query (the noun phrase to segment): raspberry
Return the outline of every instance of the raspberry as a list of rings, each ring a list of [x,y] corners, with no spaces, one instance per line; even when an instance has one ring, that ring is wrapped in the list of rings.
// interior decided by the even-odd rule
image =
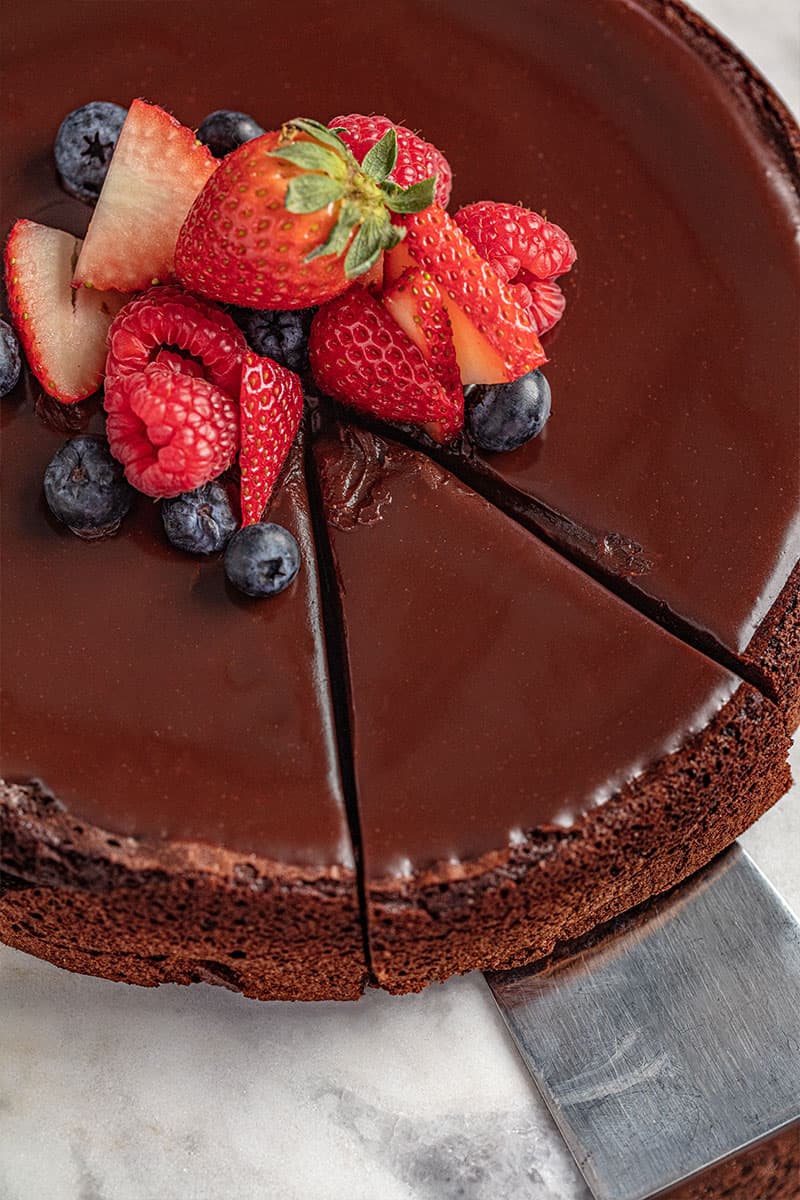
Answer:
[[[118,374],[106,382],[107,437],[114,457],[123,464],[127,480],[140,491],[154,498],[174,496],[194,489],[215,478],[232,464],[238,448],[238,403],[208,380],[177,372],[169,366],[151,362],[141,371]]]
[[[365,116],[356,113],[336,118],[329,123],[329,127],[339,129],[341,137],[360,164],[368,151],[391,128],[395,128],[398,145],[398,159],[390,178],[403,187],[407,187],[433,175],[437,176],[435,199],[444,209],[448,206],[452,183],[452,171],[445,157],[435,146],[425,141],[405,126],[397,125],[385,116]]]
[[[528,307],[538,333],[540,336],[552,328],[560,319],[566,307],[566,299],[558,284],[552,280],[544,281],[529,279],[528,285],[521,283],[513,285],[515,290],[526,288],[530,297]]]
[[[241,364],[246,345],[243,335],[230,316],[215,304],[198,298],[176,286],[161,286],[148,289],[119,312],[109,330],[106,375],[108,379],[142,371],[150,362],[157,360],[180,370],[179,356],[185,360],[187,373],[201,376],[233,398],[238,396],[241,377]]]
[[[559,227],[532,211],[512,204],[483,201],[465,206],[456,213],[454,219],[481,255],[491,263],[507,282],[522,282],[530,286],[528,275],[537,280],[553,279],[567,272],[575,261],[576,252],[567,234]],[[510,273],[515,261],[518,269]],[[498,269],[497,260],[503,265]]]

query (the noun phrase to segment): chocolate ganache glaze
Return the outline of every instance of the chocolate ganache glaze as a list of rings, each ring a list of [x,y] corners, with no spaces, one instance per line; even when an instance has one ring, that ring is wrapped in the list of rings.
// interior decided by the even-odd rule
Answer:
[[[737,688],[737,679],[630,608],[425,456],[377,436],[372,447],[341,428],[315,441],[342,608],[351,690],[351,726],[366,879],[409,875],[438,861],[461,862],[525,838],[531,829],[568,825],[708,724]],[[360,454],[381,465],[385,480],[372,488],[388,498],[378,521],[351,519],[350,462]]]
[[[784,642],[769,622],[786,597],[798,539],[797,201],[791,174],[797,148],[784,110],[751,69],[676,0],[395,0],[368,7],[355,0],[310,0],[287,21],[252,0],[118,0],[29,0],[6,14],[0,98],[3,156],[2,233],[20,216],[83,235],[91,213],[57,186],[51,144],[63,115],[91,99],[152,99],[195,128],[214,108],[248,110],[267,130],[294,116],[376,111],[413,125],[446,153],[454,171],[453,207],[479,199],[519,200],[565,226],[578,244],[579,263],[567,279],[568,314],[546,344],[554,414],[538,440],[501,460],[458,447],[444,453],[454,472],[495,501],[495,508],[425,455],[346,424],[328,425],[294,452],[269,516],[295,531],[304,553],[300,576],[282,597],[253,604],[227,590],[220,562],[195,561],[166,546],[156,505],[141,496],[116,537],[84,544],[51,520],[40,490],[46,461],[73,428],[101,428],[96,401],[68,410],[44,400],[29,375],[3,403],[3,774],[13,888],[0,900],[0,936],[70,967],[143,983],[210,978],[259,996],[317,998],[359,994],[369,966],[361,944],[355,865],[361,854],[373,977],[398,992],[473,966],[519,963],[683,878],[752,822],[786,787],[784,722],[772,704],[727,668],[747,673],[767,694],[785,700]],[[627,605],[498,510],[504,507],[633,602]],[[720,666],[634,610],[637,605],[705,647]],[[80,856],[93,827],[113,836]],[[772,658],[750,653],[760,636],[770,640]],[[58,799],[42,804],[35,780]]]
[[[512,29],[492,12],[492,50],[510,64],[510,94],[538,93],[542,118],[535,128],[535,159],[510,164],[504,182],[528,204],[536,197],[571,233],[580,255],[573,278],[567,278],[568,317],[545,345],[553,361],[545,368],[554,393],[553,414],[542,436],[512,454],[475,456],[472,479],[643,606],[708,648],[742,658],[771,693],[787,701],[784,677],[746,652],[800,557],[800,357],[796,327],[800,302],[800,142],[788,123],[767,143],[762,122],[774,111],[726,61],[715,74],[705,62],[717,47],[699,34],[692,45],[641,14],[648,5],[567,3],[545,21],[535,4],[522,6]],[[676,34],[688,25],[677,6],[666,6]],[[534,78],[523,84],[523,60],[534,45]],[[560,80],[557,103],[551,90],[552,74]]]

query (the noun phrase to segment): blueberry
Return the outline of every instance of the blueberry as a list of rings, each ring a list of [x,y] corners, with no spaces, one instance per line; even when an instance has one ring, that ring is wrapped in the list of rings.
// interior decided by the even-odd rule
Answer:
[[[237,524],[224,487],[218,483],[211,482],[194,490],[163,501],[161,507],[162,519],[167,537],[174,546],[189,553],[209,555],[222,550],[236,529]]]
[[[56,453],[47,467],[44,478],[44,489],[47,502],[53,515],[81,537],[92,538],[114,533],[131,506],[135,493],[124,477],[123,468],[112,456],[105,440],[87,435],[79,435],[64,444]]]
[[[21,368],[21,358],[19,344],[12,328],[4,321],[0,319],[0,397],[5,397],[14,387],[19,379]]]
[[[229,581],[239,590],[252,597],[272,596],[282,591],[293,581],[300,567],[300,551],[296,539],[284,528],[274,523],[255,523],[240,529],[229,541],[224,554],[224,568]]]
[[[475,386],[468,391],[467,429],[473,442],[482,449],[493,452],[512,451],[540,433],[550,415],[551,395],[549,384],[541,371],[535,370],[510,383]]]
[[[282,311],[264,310],[238,310],[237,319],[251,348],[258,354],[269,357],[298,374],[303,375],[309,369],[308,342],[312,321],[317,308]]]
[[[96,201],[105,179],[109,163],[127,113],[126,109],[114,103],[102,101],[93,101],[67,114],[61,124],[55,139],[55,162],[63,186],[71,194],[92,204]]]
[[[207,145],[215,158],[222,158],[239,146],[264,134],[265,130],[249,114],[227,110],[216,110],[206,117],[197,131],[198,140]]]

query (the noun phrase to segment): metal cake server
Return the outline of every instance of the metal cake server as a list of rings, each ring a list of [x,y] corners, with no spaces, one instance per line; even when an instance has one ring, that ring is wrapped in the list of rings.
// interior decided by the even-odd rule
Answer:
[[[545,965],[486,975],[490,988],[519,1051],[596,1200],[650,1200],[800,1120],[800,923],[741,847],[735,845],[676,890],[611,923]]]

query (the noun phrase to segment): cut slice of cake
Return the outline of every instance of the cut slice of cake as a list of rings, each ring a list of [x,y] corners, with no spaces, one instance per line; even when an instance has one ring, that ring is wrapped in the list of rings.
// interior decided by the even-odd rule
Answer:
[[[63,437],[21,408],[4,430],[3,483],[5,514],[4,549],[15,567],[5,591],[2,651],[4,674],[2,864],[19,886],[0,899],[0,938],[74,970],[142,983],[212,979],[257,997],[352,998],[360,993],[365,974],[353,857],[339,774],[314,548],[300,447],[296,446],[269,514],[300,542],[303,568],[290,589],[266,605],[239,596],[225,581],[221,563],[182,555],[167,544],[157,506],[143,496],[118,535],[92,544],[53,524],[40,497],[43,468]]]
[[[548,954],[555,945],[668,888],[710,859],[779,797],[788,784],[787,741],[780,712],[752,688],[627,606],[422,454],[367,433],[336,426],[314,444],[341,602],[344,659],[349,673],[350,725],[360,826],[372,968],[382,986],[399,993],[474,967],[503,969]]]

